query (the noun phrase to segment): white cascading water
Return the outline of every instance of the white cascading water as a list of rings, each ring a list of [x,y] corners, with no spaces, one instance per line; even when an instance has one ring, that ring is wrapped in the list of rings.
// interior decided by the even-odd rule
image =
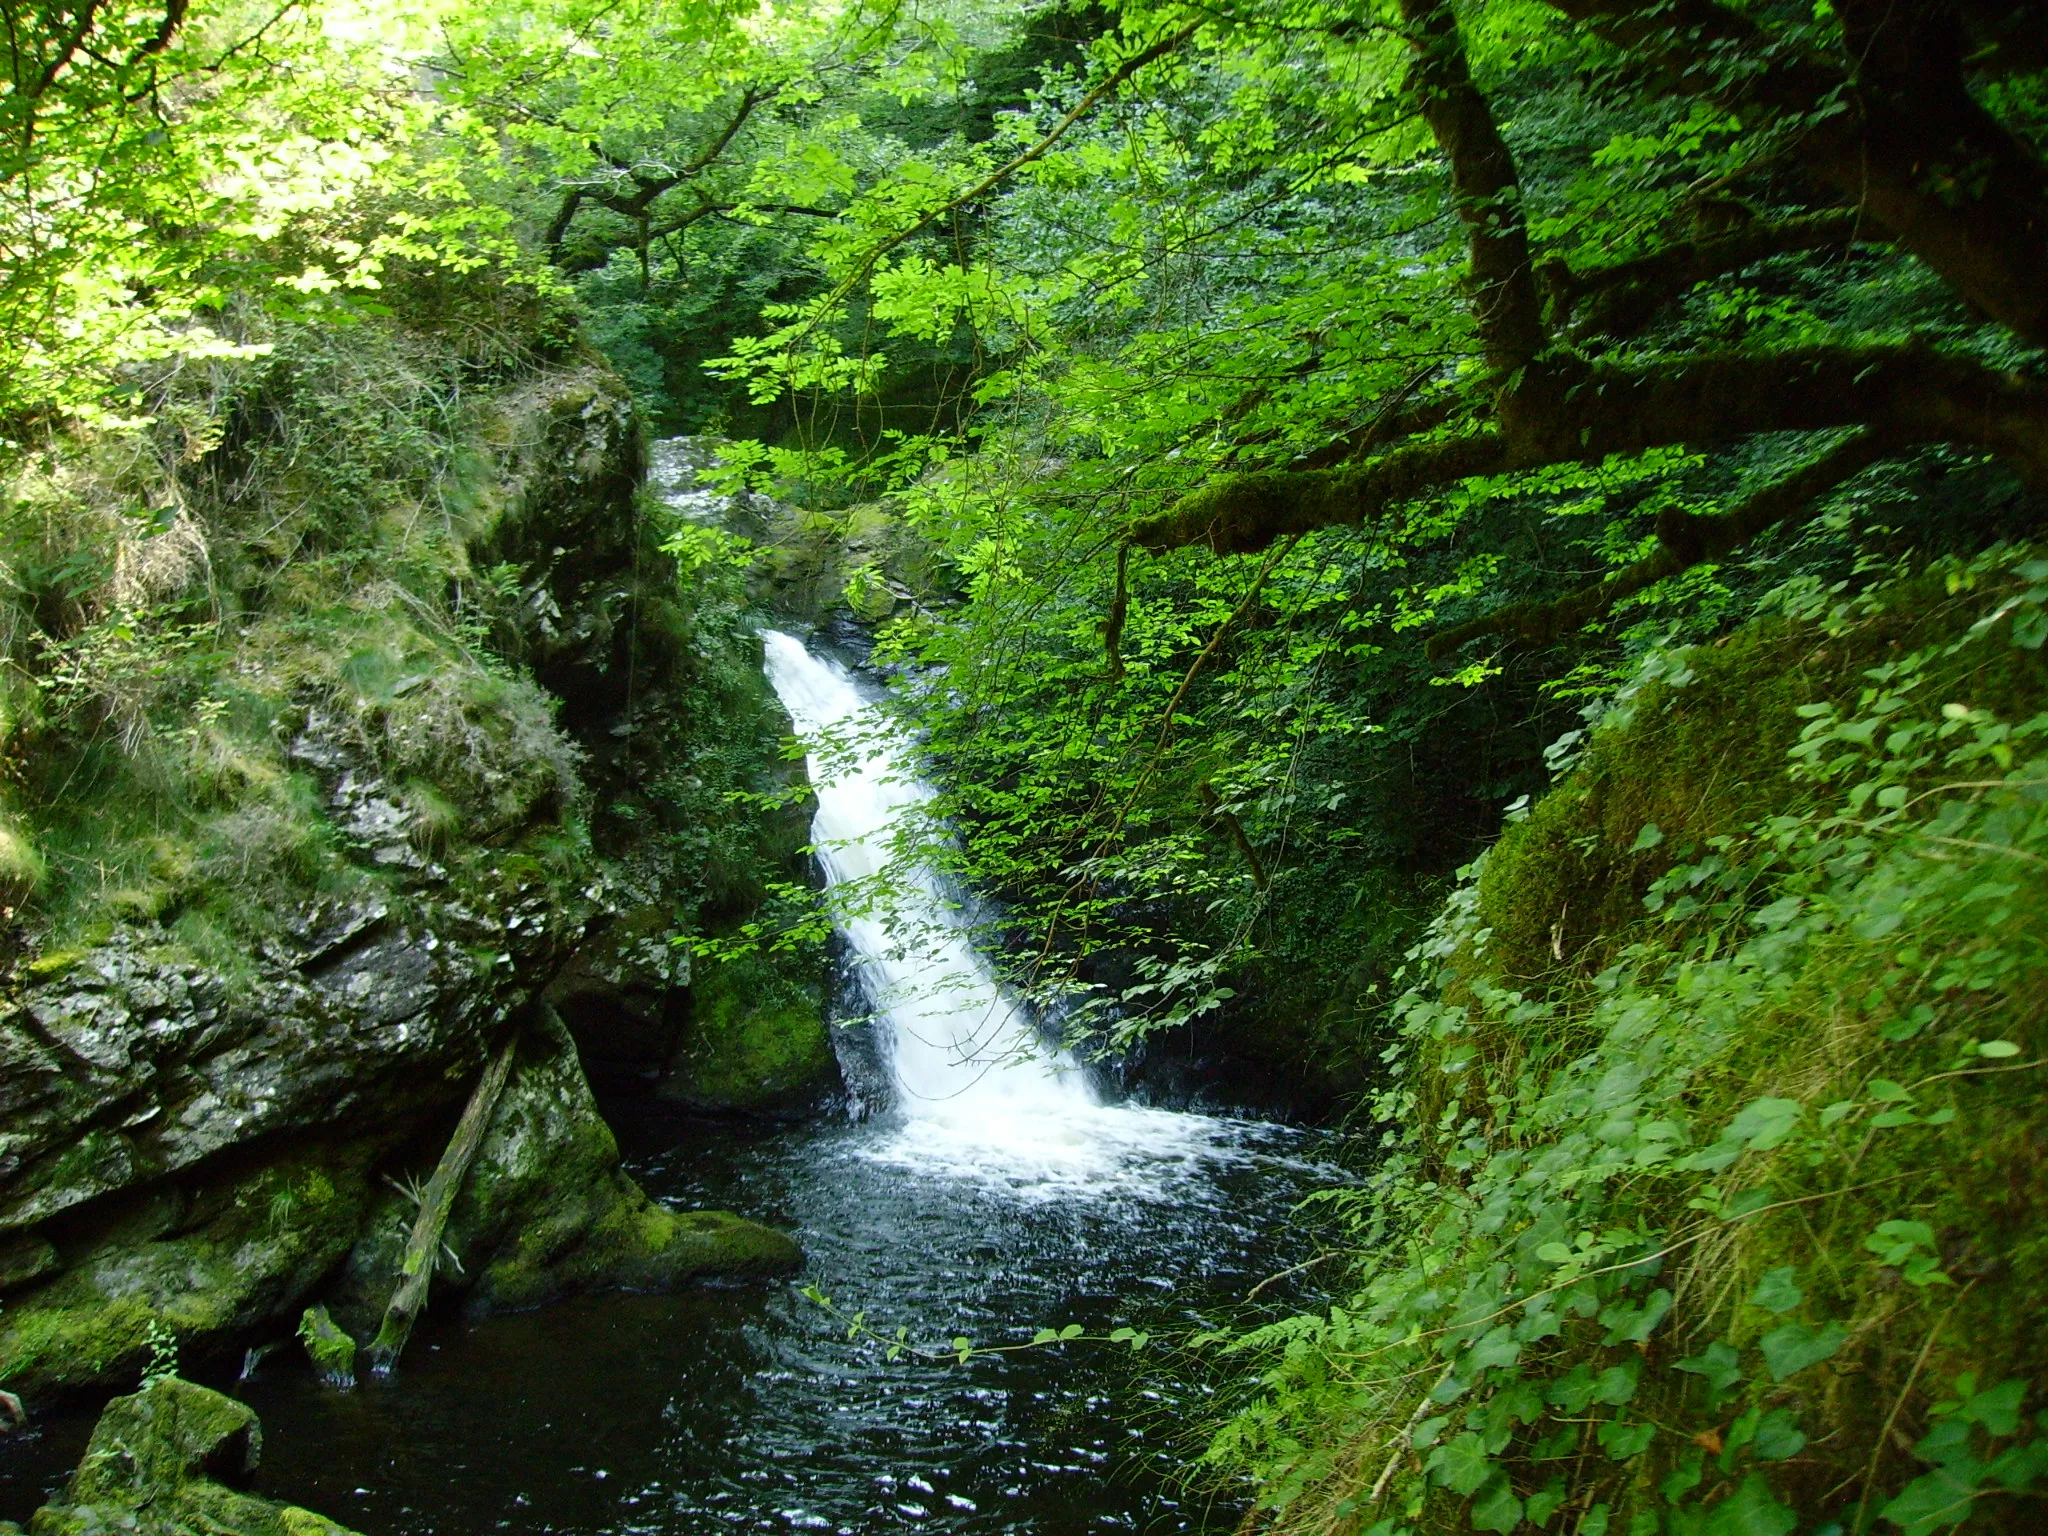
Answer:
[[[1208,1117],[1103,1103],[1071,1056],[1043,1044],[1027,1012],[1004,991],[927,870],[896,871],[896,897],[886,912],[849,917],[843,930],[859,966],[895,1080],[899,1125],[868,1154],[883,1160],[972,1179],[1031,1197],[1086,1193],[1163,1194],[1178,1173],[1225,1151],[1227,1125]],[[898,767],[887,724],[844,668],[813,655],[792,635],[764,630],[765,672],[811,750],[808,762],[818,804],[812,834],[830,886],[878,875],[892,860],[895,828],[932,790]],[[836,744],[831,754],[816,750],[823,739]]]

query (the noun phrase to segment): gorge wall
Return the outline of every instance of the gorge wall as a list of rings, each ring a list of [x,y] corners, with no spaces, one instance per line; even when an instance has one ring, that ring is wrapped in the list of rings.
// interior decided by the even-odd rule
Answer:
[[[150,452],[122,457],[86,438],[65,442],[9,490],[14,540],[39,505],[46,558],[74,552],[87,577],[13,614],[6,670],[10,951],[0,1042],[0,1383],[37,1403],[74,1388],[131,1381],[155,1345],[202,1357],[280,1330],[311,1299],[332,1298],[345,1325],[366,1332],[389,1295],[414,1198],[488,1058],[516,1036],[516,1064],[450,1222],[437,1294],[485,1311],[600,1286],[665,1287],[706,1271],[757,1273],[794,1267],[795,1245],[736,1217],[658,1208],[625,1177],[581,1065],[585,1056],[614,1080],[725,1109],[802,1106],[834,1086],[819,976],[795,965],[777,1026],[784,1036],[764,1060],[743,1023],[707,1043],[695,1027],[687,933],[746,915],[772,878],[802,878],[803,811],[735,811],[725,796],[790,787],[776,745],[788,726],[760,681],[753,639],[715,594],[682,590],[658,514],[636,499],[643,453],[629,397],[572,339],[478,360],[444,334],[380,322],[344,337],[280,335],[261,364],[167,388]]]

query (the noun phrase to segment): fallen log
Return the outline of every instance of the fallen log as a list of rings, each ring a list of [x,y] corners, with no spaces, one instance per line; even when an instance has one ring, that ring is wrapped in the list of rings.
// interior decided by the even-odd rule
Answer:
[[[416,1320],[425,1307],[443,1233],[456,1198],[482,1142],[510,1072],[519,1041],[516,1033],[491,1061],[477,1085],[419,1201],[419,1209],[401,1259],[398,1282],[367,1355],[372,1370],[381,1376],[391,1373]]]

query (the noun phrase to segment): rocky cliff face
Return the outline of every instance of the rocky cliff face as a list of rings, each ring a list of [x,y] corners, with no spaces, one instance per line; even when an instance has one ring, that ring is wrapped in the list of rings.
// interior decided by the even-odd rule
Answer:
[[[361,1327],[388,1296],[408,1182],[424,1179],[489,1054],[517,1035],[518,1062],[452,1220],[439,1292],[464,1291],[471,1309],[530,1305],[576,1288],[669,1285],[711,1269],[755,1274],[794,1266],[794,1245],[734,1217],[662,1211],[624,1177],[576,1051],[667,1060],[688,1048],[690,968],[673,940],[715,890],[745,883],[692,859],[691,818],[733,816],[721,791],[776,768],[773,704],[704,686],[706,645],[678,604],[675,569],[635,501],[641,458],[630,402],[602,369],[575,359],[502,390],[467,417],[469,494],[435,557],[445,562],[458,624],[422,621],[420,599],[369,585],[352,594],[357,631],[400,637],[289,649],[306,625],[269,578],[267,604],[220,667],[270,711],[268,737],[241,746],[306,856],[287,870],[252,836],[242,850],[252,904],[230,943],[195,944],[176,895],[109,902],[64,944],[28,923],[0,1028],[0,1383],[34,1399],[87,1383],[132,1380],[154,1336],[170,1333],[189,1354],[237,1345],[333,1291],[344,1319]],[[736,866],[789,858],[789,829],[751,824],[717,830],[723,858]],[[663,790],[706,738],[738,745],[693,802]],[[464,586],[489,586],[492,607],[462,602]]]

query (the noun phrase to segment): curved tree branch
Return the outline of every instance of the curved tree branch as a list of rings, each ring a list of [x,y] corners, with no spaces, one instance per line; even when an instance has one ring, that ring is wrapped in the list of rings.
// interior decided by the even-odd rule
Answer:
[[[1551,644],[1586,625],[1627,598],[1696,565],[1718,561],[1773,526],[1816,516],[1827,493],[1888,453],[1879,435],[1863,430],[1757,492],[1724,515],[1701,517],[1670,508],[1658,521],[1659,546],[1651,554],[1602,581],[1555,600],[1511,604],[1470,622],[1436,633],[1426,642],[1425,655],[1432,661],[1443,660],[1471,640],[1494,635],[1508,635],[1533,644]]]
[[[631,181],[635,189],[628,194],[585,183],[566,187],[561,202],[542,239],[551,259],[557,255],[578,212],[587,204],[596,204],[631,219],[641,220],[662,195],[696,178],[717,162],[758,108],[777,93],[772,89],[760,86],[743,92],[733,113],[711,142],[683,166],[650,176],[600,149],[598,153],[620,172],[620,182]]]
[[[1662,305],[1684,295],[1699,283],[1743,269],[1774,255],[1844,249],[1874,234],[1854,210],[1838,210],[1776,222],[1759,222],[1715,238],[1677,243],[1638,258],[1576,273],[1553,261],[1538,269],[1538,278],[1546,292],[1553,324],[1573,323],[1579,333],[1626,337],[1642,329]]]
[[[1500,133],[1487,100],[1472,81],[1463,41],[1448,0],[1399,0],[1415,55],[1412,81],[1420,109],[1450,166],[1456,213],[1467,229],[1475,311],[1489,363],[1501,374],[1511,374],[1549,345],[1535,280],[1515,158]]]
[[[1364,463],[1308,472],[1273,470],[1220,477],[1132,529],[1131,541],[1152,551],[1202,544],[1221,554],[1262,549],[1276,538],[1329,526],[1370,523],[1394,505],[1437,493],[1468,477],[1635,455],[1658,446],[1715,447],[1765,432],[1866,428],[1895,448],[1941,441],[1998,455],[2030,483],[2048,486],[2048,384],[1919,347],[1875,348],[1821,347],[1777,352],[1698,356],[1652,365],[1593,365],[1559,355],[1531,364],[1499,402],[1500,429],[1405,444]]]
[[[1391,506],[1440,490],[1468,477],[1499,472],[1508,467],[1506,439],[1496,432],[1480,431],[1457,437],[1407,445],[1363,464],[1310,471],[1267,470],[1222,477],[1180,499],[1164,513],[1137,524],[1130,542],[1152,551],[1201,544],[1222,555],[1256,552],[1284,536],[1336,525],[1367,523]]]
[[[1752,119],[1780,121],[1798,132],[1794,153],[1804,166],[1939,274],[1961,298],[2033,345],[2048,345],[2048,166],[1969,93],[1947,8],[1898,0],[1849,0],[1840,8],[1863,68],[1853,75],[1829,58],[1776,39],[1756,21],[1712,0],[1548,0],[1625,52],[1659,64],[1672,90],[1715,101]],[[1907,61],[1888,73],[1886,59]]]

